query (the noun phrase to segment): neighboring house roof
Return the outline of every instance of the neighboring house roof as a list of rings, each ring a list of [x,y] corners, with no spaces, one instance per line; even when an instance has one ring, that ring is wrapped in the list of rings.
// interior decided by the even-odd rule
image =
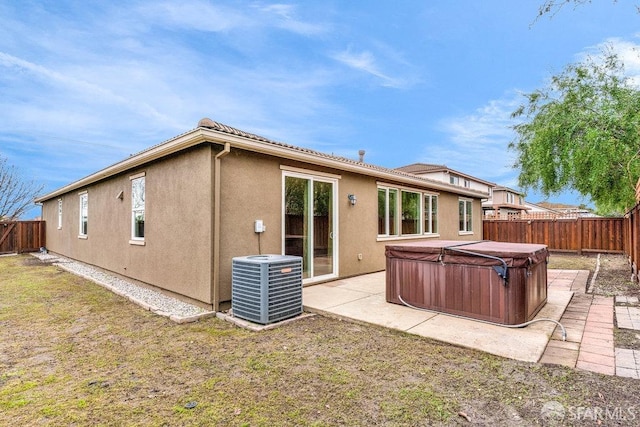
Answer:
[[[344,171],[352,172],[383,179],[393,180],[405,183],[477,198],[487,198],[486,193],[441,182],[398,170],[386,168],[283,143],[275,141],[222,124],[206,118],[198,122],[198,127],[133,155],[121,161],[36,199],[38,203],[51,199],[145,164],[162,158],[202,143],[211,142],[228,145],[233,148],[247,150],[332,168]]]
[[[524,193],[519,190],[514,189],[504,186],[497,186],[493,188],[494,194],[495,192],[504,191],[510,192],[524,197]]]
[[[590,210],[579,206],[557,203],[543,201],[536,204],[546,208],[552,209],[563,212],[590,212]]]
[[[541,212],[553,214],[561,214],[561,212],[557,210],[541,205],[541,204],[529,202],[525,201],[525,206],[532,212]]]
[[[459,171],[455,170],[444,165],[431,164],[423,163],[415,163],[408,165],[397,168],[394,170],[410,173],[417,175],[434,172],[443,172],[450,173],[482,183],[491,187],[494,187],[496,184]]]

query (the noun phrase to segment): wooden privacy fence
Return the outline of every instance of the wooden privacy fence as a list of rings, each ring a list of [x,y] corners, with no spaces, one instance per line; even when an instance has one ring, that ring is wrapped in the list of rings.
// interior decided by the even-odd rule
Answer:
[[[487,240],[522,243],[534,243],[547,245],[550,250],[580,253],[586,252],[625,253],[626,245],[626,218],[592,218],[561,219],[497,220],[483,220],[483,238]]]
[[[36,251],[45,245],[45,221],[13,221],[11,222],[0,222],[0,254],[29,252]]]
[[[632,266],[634,278],[638,280],[638,267],[640,264],[640,203],[639,203],[625,215],[625,254],[628,255]]]

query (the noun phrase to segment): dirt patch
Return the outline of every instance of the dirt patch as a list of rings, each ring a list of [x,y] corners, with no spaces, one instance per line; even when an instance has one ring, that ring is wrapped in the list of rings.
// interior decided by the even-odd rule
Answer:
[[[592,274],[595,272],[597,264],[597,254],[589,255],[578,255],[556,252],[552,252],[549,256],[548,268],[551,269],[584,270],[589,270]]]
[[[618,348],[623,348],[627,349],[640,350],[640,331],[616,328],[614,332],[615,346]]]
[[[627,258],[622,255],[602,254],[600,257],[600,269],[598,273],[592,290],[594,294],[608,296],[640,296],[640,285],[636,282],[632,280],[632,270]]]
[[[414,425],[458,426],[569,425],[634,425],[628,410],[635,410],[640,389],[640,381],[554,366],[514,361],[383,328],[315,316],[260,333],[250,332],[214,318],[180,326],[153,314],[91,283],[50,266],[36,267],[22,257],[0,258],[0,425],[179,425],[280,426],[365,425],[395,426]]]

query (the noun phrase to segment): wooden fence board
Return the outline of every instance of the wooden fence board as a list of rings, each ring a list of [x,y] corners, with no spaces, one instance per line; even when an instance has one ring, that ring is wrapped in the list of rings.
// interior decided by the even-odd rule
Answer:
[[[45,221],[14,221],[12,222],[0,222],[0,254],[13,253],[33,252],[38,250],[46,245],[45,238]]]
[[[483,221],[483,238],[489,240],[523,243],[534,243],[547,245],[550,250],[580,253],[589,252],[625,253],[625,218],[577,218],[575,219],[545,219],[501,220],[489,219]]]

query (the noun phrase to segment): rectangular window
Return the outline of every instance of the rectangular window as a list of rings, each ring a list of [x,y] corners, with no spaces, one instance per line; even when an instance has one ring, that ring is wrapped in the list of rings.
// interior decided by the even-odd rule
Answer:
[[[79,194],[79,237],[87,238],[88,228],[88,194],[85,190],[85,192]]]
[[[459,199],[459,232],[464,233],[469,233],[473,232],[472,225],[472,200],[464,199]]]
[[[131,238],[132,240],[143,241],[145,236],[145,176],[137,176],[131,179],[132,197],[132,225]]]
[[[424,234],[437,234],[438,232],[437,211],[438,199],[437,195],[424,194]]]
[[[402,189],[379,186],[378,191],[378,237],[405,236],[416,236],[424,234],[437,234],[438,227],[437,212],[438,206],[437,195]]]
[[[459,177],[454,175],[450,175],[450,184],[455,185],[459,185]]]
[[[407,191],[401,191],[402,221],[402,235],[409,235],[420,234],[421,204],[421,197],[420,193]]]
[[[62,199],[58,199],[58,229],[62,229]]]
[[[398,190],[387,188],[378,188],[378,235],[398,235],[397,226],[397,210],[398,198],[397,196]]]
[[[471,183],[470,180],[466,179],[464,181],[464,186],[465,188],[469,188],[471,187]]]

